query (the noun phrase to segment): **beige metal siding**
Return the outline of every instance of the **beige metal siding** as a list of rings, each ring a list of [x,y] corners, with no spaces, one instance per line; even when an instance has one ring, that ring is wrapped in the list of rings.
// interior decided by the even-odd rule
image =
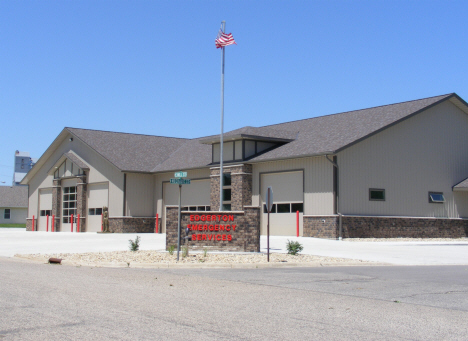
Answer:
[[[2,207],[0,210],[0,223],[3,224],[24,224],[26,223],[27,213],[27,208],[9,208],[10,210],[10,219],[4,219],[4,217],[5,209],[9,209],[8,208]]]
[[[467,216],[466,197],[456,195],[451,191],[453,186],[468,176],[468,116],[450,102],[444,102],[381,132],[339,153],[338,162],[340,169],[340,205],[342,214],[398,216],[441,217],[457,218],[461,216]],[[369,201],[368,195],[369,188],[381,188],[386,190],[386,201]],[[443,192],[446,200],[444,204],[428,203],[428,191]]]
[[[131,173],[127,173],[126,180],[126,215],[134,217],[151,217],[155,214],[154,209],[154,198],[153,194],[154,184],[154,175]]]
[[[333,178],[333,165],[324,157],[311,157],[309,158],[304,158],[281,161],[269,162],[253,164],[253,196],[252,203],[255,207],[260,205],[260,173],[297,170],[303,170],[304,174],[304,215],[330,215],[334,213]],[[280,195],[280,191],[274,191],[275,196]]]
[[[31,180],[29,184],[29,206],[28,217],[31,218],[34,214],[37,219],[39,211],[38,203],[39,193],[39,188],[47,188],[53,186],[53,176],[47,173],[65,152],[73,151],[91,167],[87,175],[87,181],[90,183],[109,181],[109,192],[110,196],[109,209],[110,216],[122,216],[123,212],[123,173],[93,150],[76,138],[72,141],[68,141],[71,135],[66,135],[59,146],[45,162],[44,164]]]

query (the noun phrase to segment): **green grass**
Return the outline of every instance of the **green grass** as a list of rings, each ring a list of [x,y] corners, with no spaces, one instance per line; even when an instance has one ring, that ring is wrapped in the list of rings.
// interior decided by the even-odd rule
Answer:
[[[26,224],[0,224],[0,227],[11,228],[25,228],[26,226]]]

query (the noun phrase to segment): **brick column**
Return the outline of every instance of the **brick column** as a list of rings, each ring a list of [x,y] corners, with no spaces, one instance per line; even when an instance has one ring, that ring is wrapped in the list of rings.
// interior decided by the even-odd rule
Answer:
[[[252,165],[248,164],[240,164],[242,165],[227,166],[223,167],[223,173],[231,173],[231,211],[244,211],[244,206],[248,206],[252,205]],[[211,168],[211,178],[210,199],[211,211],[218,211],[219,209],[220,173],[219,167]]]
[[[54,228],[55,231],[60,231],[61,221],[60,217],[61,213],[62,192],[61,187],[61,180],[59,179],[54,179],[53,181],[52,198],[52,215],[55,215]]]
[[[86,230],[86,210],[87,188],[86,177],[84,176],[82,177],[78,177],[77,188],[77,212],[80,216],[80,232],[85,232]]]

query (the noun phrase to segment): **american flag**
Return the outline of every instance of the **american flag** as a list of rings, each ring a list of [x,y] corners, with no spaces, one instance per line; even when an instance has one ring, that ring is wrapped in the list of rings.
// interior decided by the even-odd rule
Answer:
[[[215,41],[216,48],[222,48],[222,47],[234,44],[236,44],[232,35],[232,33],[227,34],[222,32],[221,28],[218,33],[218,35]]]

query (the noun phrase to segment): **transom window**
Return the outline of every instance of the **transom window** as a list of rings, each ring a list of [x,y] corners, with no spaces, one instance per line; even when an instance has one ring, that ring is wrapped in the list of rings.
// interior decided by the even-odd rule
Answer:
[[[84,175],[84,171],[83,170],[68,159],[66,159],[57,169],[54,173],[54,177],[55,179],[65,177],[70,177]]]
[[[274,203],[272,206],[271,212],[269,213],[295,213],[298,211],[303,214],[303,203]],[[268,213],[267,208],[265,203],[263,206],[263,211],[264,213]]]
[[[88,213],[88,215],[102,215],[102,208],[89,208]]]
[[[40,216],[50,216],[51,214],[51,210],[41,210],[40,212]]]
[[[232,192],[231,181],[231,173],[223,173],[223,198],[222,209],[228,211],[232,210],[231,209],[231,196]]]
[[[235,141],[229,141],[223,143],[223,161],[228,162],[240,161],[248,159],[279,146],[284,143],[277,143],[261,141],[249,140],[237,140]],[[214,143],[212,146],[212,163],[220,163],[220,143]]]
[[[64,187],[63,190],[63,209],[62,213],[63,219],[63,223],[71,223],[71,215],[73,215],[73,221],[76,222],[77,202],[77,188],[78,187],[75,186],[71,187]]]

